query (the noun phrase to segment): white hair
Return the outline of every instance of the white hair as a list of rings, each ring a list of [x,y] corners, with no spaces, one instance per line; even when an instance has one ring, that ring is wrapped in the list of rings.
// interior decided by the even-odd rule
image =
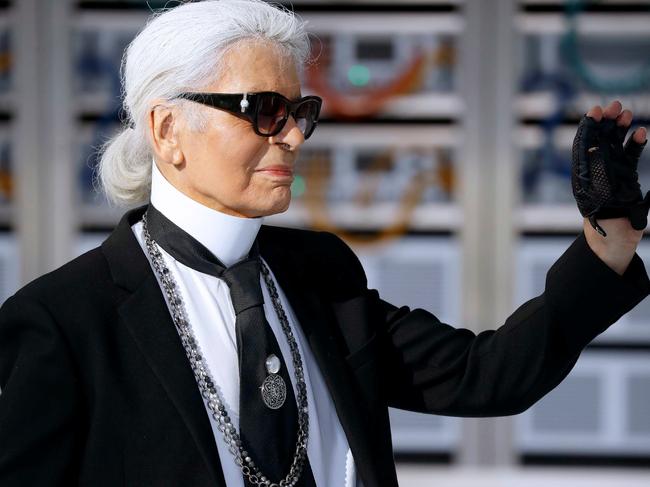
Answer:
[[[150,100],[161,97],[179,106],[187,120],[189,129],[200,132],[206,129],[206,119],[198,105],[181,99],[171,100],[183,91],[199,90],[215,82],[223,75],[222,60],[227,51],[239,41],[246,39],[268,41],[292,58],[298,68],[308,62],[310,53],[310,41],[305,28],[306,22],[285,7],[260,0],[205,0],[181,4],[176,7],[154,12],[144,27],[126,48],[120,66],[120,75],[122,86],[123,110],[133,124],[133,128],[124,127],[99,147],[98,180],[109,201],[118,205],[129,205],[147,201],[150,195],[153,155],[147,135],[147,121]]]

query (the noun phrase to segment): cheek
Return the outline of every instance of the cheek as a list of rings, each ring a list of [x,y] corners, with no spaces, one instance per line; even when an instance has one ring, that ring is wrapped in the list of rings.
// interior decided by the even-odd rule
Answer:
[[[250,123],[244,120],[221,113],[217,113],[209,120],[210,127],[208,133],[197,135],[195,140],[190,141],[193,151],[193,165],[196,169],[192,176],[197,185],[205,191],[217,191],[225,195],[235,196],[245,191],[255,191],[253,189],[265,181],[253,172],[261,166],[260,162],[269,149],[268,139],[259,136],[254,132]]]
[[[258,136],[253,133],[253,137],[240,135],[221,138],[217,143],[205,144],[197,173],[195,175],[201,185],[208,185],[213,188],[219,188],[226,193],[235,193],[250,190],[251,186],[258,185],[261,180],[254,172],[260,165],[260,161],[267,150],[267,144],[264,140],[260,141]]]

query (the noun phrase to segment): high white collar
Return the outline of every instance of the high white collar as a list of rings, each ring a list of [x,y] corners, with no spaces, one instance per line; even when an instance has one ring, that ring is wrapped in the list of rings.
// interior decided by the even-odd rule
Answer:
[[[173,186],[162,174],[153,160],[152,163],[151,204],[176,225],[188,233],[207,248],[226,266],[230,266],[241,260],[247,256],[265,217],[248,218],[234,216],[210,208],[194,200]]]

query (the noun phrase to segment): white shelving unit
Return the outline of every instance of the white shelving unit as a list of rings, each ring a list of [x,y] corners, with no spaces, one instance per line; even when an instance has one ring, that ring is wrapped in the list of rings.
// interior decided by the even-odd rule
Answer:
[[[560,5],[556,2],[412,0],[407,13],[399,14],[393,1],[357,1],[358,11],[337,14],[319,0],[292,2],[298,14],[302,5],[324,5],[320,11],[313,8],[303,14],[311,30],[323,38],[332,33],[349,42],[356,36],[396,38],[393,52],[406,52],[415,38],[430,46],[438,34],[454,41],[453,89],[446,91],[422,90],[394,99],[377,116],[382,123],[323,123],[303,149],[329,151],[341,161],[355,162],[354,154],[383,147],[397,148],[394,164],[402,163],[399,155],[417,150],[425,154],[434,147],[450,151],[455,179],[452,198],[418,205],[410,215],[409,229],[425,234],[416,245],[410,236],[390,242],[390,248],[355,246],[371,281],[388,301],[404,305],[409,296],[388,285],[386,271],[397,272],[403,267],[420,272],[418,282],[431,282],[428,296],[420,296],[415,306],[431,304],[431,311],[443,321],[478,332],[500,326],[515,309],[518,301],[533,298],[538,280],[522,286],[520,273],[527,265],[549,265],[581,230],[582,221],[567,186],[564,200],[558,204],[525,204],[520,185],[523,154],[546,143],[542,129],[530,120],[543,120],[555,111],[556,96],[545,90],[523,94],[517,90],[523,61],[520,50],[526,35],[560,35],[563,25],[560,13],[523,12],[525,5]],[[95,138],[96,122],[116,98],[105,91],[82,93],[75,84],[73,65],[82,45],[74,44],[80,32],[97,31],[100,45],[110,50],[143,27],[147,11],[79,9],[73,0],[19,0],[6,12],[0,11],[0,26],[20,24],[16,32],[16,97],[0,95],[0,111],[19,109],[21,114],[5,133],[0,125],[0,142],[6,132],[15,144],[15,208],[0,208],[0,222],[13,223],[21,255],[4,253],[0,239],[0,293],[4,261],[20,262],[18,280],[23,284],[100,244],[125,210],[84,202],[79,182],[84,163],[91,161],[79,149]],[[396,452],[450,453],[455,464],[466,466],[517,466],[520,454],[540,446],[529,427],[535,419],[492,418],[464,419],[413,416],[392,411]],[[340,201],[327,207],[326,221],[349,230],[376,230],[399,220],[397,200],[388,200],[364,206],[354,201]],[[636,13],[608,23],[601,14],[588,13],[579,24],[580,32],[616,37],[622,26],[629,35],[647,35],[650,17]],[[307,227],[314,222],[314,210],[298,196],[287,212],[267,218],[270,224]],[[579,93],[566,108],[569,118],[604,100],[591,93]],[[526,240],[525,232],[560,233],[564,239],[545,251]],[[553,135],[558,153],[569,149],[576,125],[563,121]],[[627,338],[610,336],[621,345],[640,330],[630,323]],[[634,98],[636,106],[650,105],[650,93]],[[422,269],[415,269],[403,259],[417,259]],[[121,40],[107,38],[105,33],[118,30]],[[427,5],[451,7],[436,11],[424,11]],[[635,362],[634,370],[644,371],[646,361]],[[345,82],[343,71],[333,82]],[[623,447],[609,452],[627,454]],[[650,178],[642,187],[650,190]]]
[[[521,11],[512,19],[521,41],[518,55],[522,81],[525,75],[529,91],[517,93],[513,109],[523,123],[516,129],[514,141],[522,163],[520,177],[530,191],[519,199],[514,224],[520,235],[517,242],[514,302],[516,307],[543,291],[547,271],[582,230],[582,219],[573,200],[570,183],[571,148],[577,124],[567,121],[578,120],[593,105],[605,106],[615,99],[633,111],[636,121],[650,119],[650,86],[634,92],[597,93],[582,73],[590,72],[602,82],[634,77],[648,62],[647,50],[650,45],[650,6],[643,2],[618,2],[605,0],[591,3],[591,11],[581,10],[574,23],[585,70],[568,69],[564,35],[571,26],[561,1],[521,1]],[[650,457],[650,422],[647,415],[647,395],[650,373],[650,300],[646,299],[595,339],[563,382],[525,413],[516,417],[513,430],[514,447],[522,458],[541,458],[550,464],[575,459],[595,465],[612,460],[634,464]],[[650,155],[646,150],[639,163],[639,180],[644,194],[650,187]],[[637,251],[648,269],[650,262],[650,246],[643,240]],[[546,7],[535,10],[530,5]]]

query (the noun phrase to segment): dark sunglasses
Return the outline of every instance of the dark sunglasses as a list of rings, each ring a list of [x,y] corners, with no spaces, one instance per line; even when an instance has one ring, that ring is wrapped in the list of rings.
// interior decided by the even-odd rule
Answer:
[[[268,137],[276,135],[282,130],[290,114],[293,116],[305,139],[308,139],[316,127],[323,99],[317,96],[306,96],[294,102],[276,92],[266,91],[264,92],[231,94],[227,93],[194,93],[188,92],[179,94],[176,98],[182,98],[227,111],[234,115],[252,122],[254,131],[259,135]]]

